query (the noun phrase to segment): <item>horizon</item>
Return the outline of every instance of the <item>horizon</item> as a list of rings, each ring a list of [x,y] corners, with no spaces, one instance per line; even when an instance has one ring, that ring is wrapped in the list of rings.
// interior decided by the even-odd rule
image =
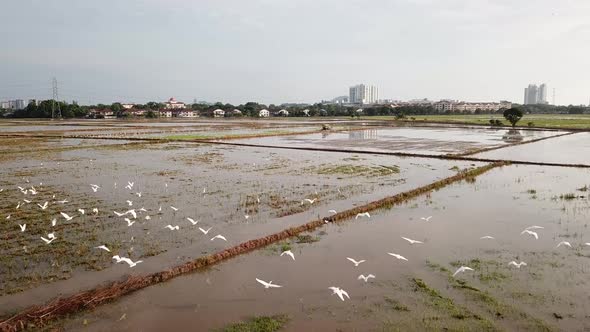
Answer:
[[[590,83],[581,72],[588,67],[587,56],[590,52],[590,3],[580,0],[562,2],[526,0],[518,3],[502,0],[455,0],[443,4],[430,0],[412,0],[357,2],[317,1],[305,0],[296,2],[259,0],[245,3],[236,0],[218,1],[155,0],[120,2],[112,0],[88,3],[61,0],[50,2],[32,1],[9,1],[0,15],[1,37],[11,43],[0,56],[0,100],[17,99],[51,99],[51,77],[58,78],[59,100],[76,101],[82,105],[163,101],[171,97],[191,104],[193,100],[237,104],[253,101],[264,104],[315,103],[348,94],[348,87],[360,83],[375,85],[380,89],[379,99],[407,100],[427,98],[431,100],[453,99],[471,102],[497,102],[504,99],[522,105],[524,90],[529,84],[547,83],[549,104],[555,87],[557,105],[587,105],[590,94]]]

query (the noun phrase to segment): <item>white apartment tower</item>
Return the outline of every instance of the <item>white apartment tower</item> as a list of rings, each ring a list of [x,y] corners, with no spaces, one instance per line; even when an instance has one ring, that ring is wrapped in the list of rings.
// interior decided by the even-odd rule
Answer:
[[[378,88],[372,85],[358,84],[360,85],[353,86],[349,88],[349,102],[355,104],[372,104],[376,103],[379,97],[378,94]]]
[[[524,91],[524,105],[533,104],[547,104],[547,87],[545,83],[538,86],[534,84],[530,84]]]

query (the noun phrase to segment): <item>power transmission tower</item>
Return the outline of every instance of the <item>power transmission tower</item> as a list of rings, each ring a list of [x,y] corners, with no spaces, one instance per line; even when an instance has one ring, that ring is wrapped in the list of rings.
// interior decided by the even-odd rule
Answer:
[[[52,81],[52,90],[53,94],[52,99],[52,119],[59,118],[63,117],[62,116],[59,103],[58,90],[58,86],[57,79],[54,77]]]

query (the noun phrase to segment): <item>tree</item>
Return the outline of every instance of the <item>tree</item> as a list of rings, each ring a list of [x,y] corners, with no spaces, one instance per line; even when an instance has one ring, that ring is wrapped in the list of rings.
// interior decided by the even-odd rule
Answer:
[[[146,113],[146,118],[157,118],[158,116],[154,111],[150,110]]]
[[[516,123],[521,120],[522,116],[523,118],[523,113],[520,109],[516,108],[512,108],[505,110],[503,114],[504,118],[511,123],[512,127],[515,127]]]

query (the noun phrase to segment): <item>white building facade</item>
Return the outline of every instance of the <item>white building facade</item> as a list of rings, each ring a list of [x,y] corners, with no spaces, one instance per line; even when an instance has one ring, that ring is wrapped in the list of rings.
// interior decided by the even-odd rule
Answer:
[[[168,109],[186,109],[186,105],[185,103],[176,101],[175,98],[170,98],[165,104],[165,108]]]
[[[357,104],[373,104],[377,102],[379,98],[378,89],[376,86],[371,85],[359,84],[360,85],[353,86],[349,88],[349,97],[348,99],[350,103]]]

